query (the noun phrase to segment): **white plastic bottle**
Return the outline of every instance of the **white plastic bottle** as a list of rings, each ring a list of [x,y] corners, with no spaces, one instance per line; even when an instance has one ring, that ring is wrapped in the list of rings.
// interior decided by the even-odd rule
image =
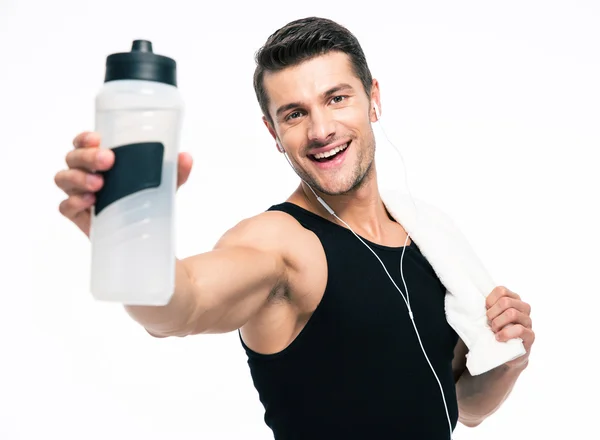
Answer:
[[[166,305],[174,292],[175,274],[175,254],[174,215],[180,128],[183,114],[183,101],[177,86],[175,60],[153,53],[151,41],[135,40],[131,52],[112,54],[107,57],[105,83],[96,98],[96,131],[101,135],[101,148],[112,148],[115,154],[115,165],[103,174],[104,186],[96,195],[97,200],[93,208],[90,234],[92,253],[91,264],[91,293],[96,300],[117,302],[127,305]]]

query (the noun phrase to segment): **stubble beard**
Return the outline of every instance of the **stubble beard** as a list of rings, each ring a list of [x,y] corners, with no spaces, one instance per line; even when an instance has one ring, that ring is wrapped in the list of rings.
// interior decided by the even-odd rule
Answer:
[[[336,190],[329,189],[321,185],[309,174],[303,169],[301,173],[301,178],[315,190],[325,195],[334,196],[344,195],[358,190],[366,183],[367,179],[371,174],[372,166],[374,161],[375,151],[375,140],[371,138],[369,148],[365,149],[362,149],[358,152],[356,164],[350,176],[340,189]]]

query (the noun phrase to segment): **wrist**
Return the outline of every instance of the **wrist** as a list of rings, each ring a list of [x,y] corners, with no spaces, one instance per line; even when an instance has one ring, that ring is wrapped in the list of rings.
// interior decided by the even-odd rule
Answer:
[[[513,371],[520,372],[524,370],[528,367],[529,361],[529,356],[527,355],[523,355],[523,356],[508,362],[504,364],[507,368],[508,370]]]

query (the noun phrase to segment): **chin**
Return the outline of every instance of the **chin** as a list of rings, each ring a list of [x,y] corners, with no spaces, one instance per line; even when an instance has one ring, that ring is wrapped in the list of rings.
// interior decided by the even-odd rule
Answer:
[[[350,176],[345,176],[342,178],[335,179],[335,181],[330,180],[314,186],[315,189],[324,194],[331,196],[345,195],[359,188],[365,180],[365,175],[358,175],[354,174]]]
[[[313,189],[329,196],[337,196],[347,194],[358,189],[368,181],[371,174],[373,161],[372,160],[367,163],[361,163],[361,161],[350,167],[349,164],[333,172],[322,172],[316,171],[316,176],[315,174],[307,176],[306,173],[304,180],[309,183]]]

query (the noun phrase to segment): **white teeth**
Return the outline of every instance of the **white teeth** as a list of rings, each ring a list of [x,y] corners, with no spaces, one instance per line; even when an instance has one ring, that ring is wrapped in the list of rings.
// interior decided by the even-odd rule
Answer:
[[[332,150],[326,152],[313,155],[316,159],[321,159],[325,158],[330,157],[346,149],[347,148],[349,143],[344,144],[344,145],[337,147]]]

